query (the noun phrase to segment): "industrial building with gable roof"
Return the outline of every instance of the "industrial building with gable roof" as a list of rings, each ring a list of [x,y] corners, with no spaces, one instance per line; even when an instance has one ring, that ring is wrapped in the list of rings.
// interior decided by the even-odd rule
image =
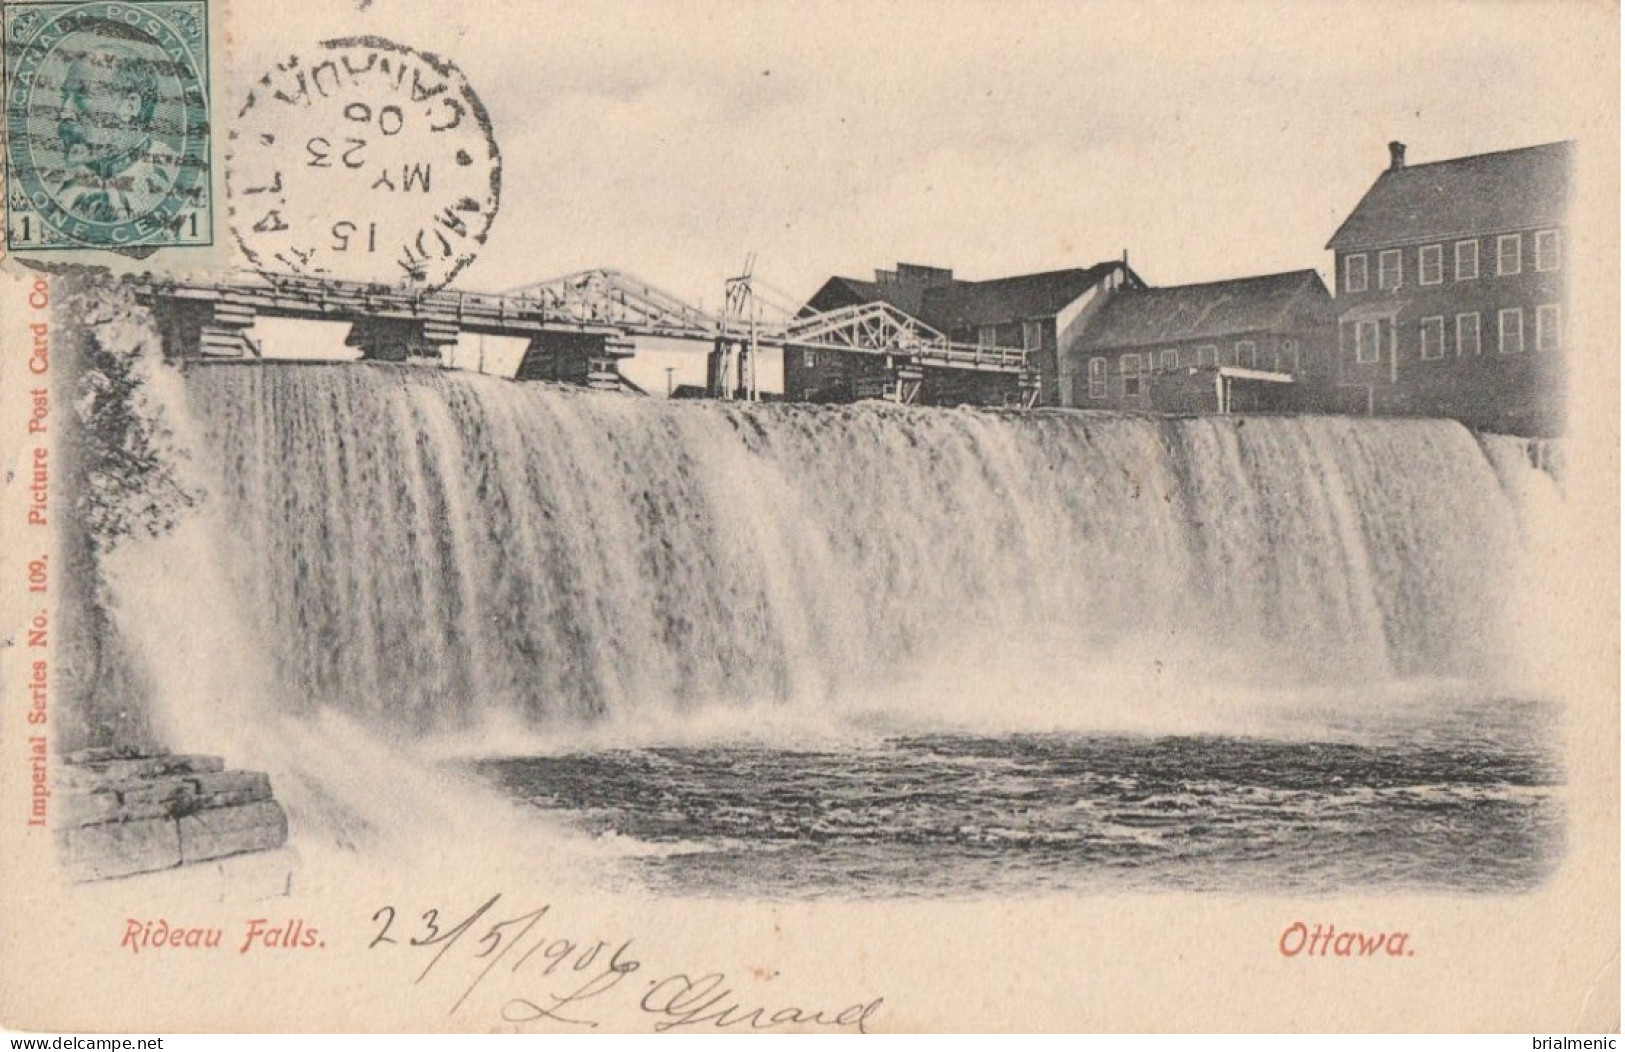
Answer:
[[[1247,411],[1324,411],[1333,397],[1332,300],[1315,270],[1298,271],[1187,285],[1125,290],[1104,305],[1077,346],[1079,361],[1071,404],[1082,407],[1184,413]]]
[[[927,368],[833,350],[785,349],[785,398],[803,401],[846,401],[880,395],[899,368],[920,374],[919,400],[933,404],[1029,405],[1187,413],[1291,411],[1446,417],[1477,429],[1532,436],[1561,434],[1563,423],[1566,295],[1565,218],[1574,143],[1563,142],[1406,166],[1404,144],[1390,143],[1390,162],[1326,246],[1336,254],[1332,291],[1314,269],[1152,288],[1121,259],[1092,266],[983,281],[962,281],[946,268],[901,264],[868,280],[832,276],[804,305],[804,315],[884,302],[957,344],[1026,352],[1024,375]]]
[[[1566,329],[1567,262],[1564,231],[1574,144],[1562,142],[1407,166],[1403,143],[1390,143],[1390,163],[1327,244],[1335,254],[1339,386],[1369,413],[1456,418],[1474,428],[1531,436],[1555,435],[1562,432],[1565,366],[1569,340]]]
[[[1144,284],[1123,259],[1077,268],[983,281],[958,280],[949,269],[900,263],[895,270],[877,270],[873,281],[833,276],[807,301],[803,312],[822,312],[865,303],[886,302],[957,343],[1026,350],[1033,381],[1037,383],[1036,405],[1067,406],[1072,383],[1068,371],[1075,358],[1075,349],[1091,318],[1118,290],[1140,287]],[[808,349],[786,352],[784,364],[785,398],[796,401],[846,401],[862,396],[870,381],[864,370],[875,371],[880,365],[854,356]],[[932,403],[1002,405],[1023,401],[1016,377],[926,371],[924,400]]]

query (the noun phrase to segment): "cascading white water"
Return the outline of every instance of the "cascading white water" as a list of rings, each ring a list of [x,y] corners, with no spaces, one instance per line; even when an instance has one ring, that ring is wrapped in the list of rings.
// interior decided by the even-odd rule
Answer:
[[[328,706],[406,732],[460,729],[499,713],[542,728],[734,701],[812,707],[973,656],[1016,700],[1047,662],[1110,661],[1127,648],[1206,673],[1274,686],[1493,673],[1520,536],[1515,505],[1475,437],[1451,422],[1299,418],[1158,419],[1106,414],[662,402],[402,366],[269,365],[197,367],[185,380],[214,515],[235,531],[229,600],[268,656],[281,708]]]

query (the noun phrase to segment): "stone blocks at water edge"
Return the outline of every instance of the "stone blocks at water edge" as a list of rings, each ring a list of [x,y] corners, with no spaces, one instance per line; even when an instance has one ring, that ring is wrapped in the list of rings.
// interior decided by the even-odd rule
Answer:
[[[58,789],[66,803],[57,836],[64,867],[73,880],[96,880],[154,871],[232,855],[278,848],[287,841],[287,817],[272,795],[269,777],[262,772],[225,770],[221,758],[91,748],[71,755],[58,772]]]

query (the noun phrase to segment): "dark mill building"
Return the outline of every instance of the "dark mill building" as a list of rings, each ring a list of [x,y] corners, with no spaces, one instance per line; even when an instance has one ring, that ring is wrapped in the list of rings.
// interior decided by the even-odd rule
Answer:
[[[1093,317],[1117,291],[1144,286],[1125,261],[1110,261],[1093,266],[983,281],[956,280],[951,269],[900,263],[895,270],[877,270],[873,281],[833,276],[805,303],[804,314],[876,302],[886,302],[957,343],[1028,351],[1029,381],[1037,386],[1036,405],[1068,406],[1077,346]],[[807,349],[786,351],[784,361],[784,398],[793,401],[842,402],[867,397],[880,385],[884,363],[878,358]],[[919,401],[929,404],[1015,405],[1025,403],[1018,376],[925,368]]]
[[[1327,244],[1335,255],[1332,289],[1311,269],[1177,286],[1151,287],[1121,259],[1086,267],[983,281],[959,281],[949,269],[906,264],[876,272],[873,281],[833,276],[807,301],[804,314],[885,302],[957,344],[1025,353],[1024,375],[924,368],[919,401],[930,404],[1030,405],[1174,413],[1297,412],[1453,418],[1476,429],[1540,438],[1562,433],[1568,344],[1565,217],[1575,144],[1562,142],[1407,166],[1405,145],[1395,142],[1384,170]],[[882,394],[890,363],[880,356],[787,348],[783,365],[786,399],[845,402]]]
[[[1136,410],[1181,414],[1274,411],[1325,411],[1335,396],[1333,305],[1329,292],[1315,270],[1300,271],[1179,286],[1125,289],[1103,306],[1075,348],[1079,367],[1071,371],[1073,389],[1068,404],[1088,408]]]
[[[1569,340],[1565,326],[1567,279],[1565,219],[1574,145],[1562,142],[1407,166],[1405,145],[1390,143],[1390,163],[1327,244],[1336,255],[1338,348],[1337,371],[1343,407],[1376,414],[1450,417],[1478,429],[1530,436],[1550,436],[1562,432],[1565,361]]]

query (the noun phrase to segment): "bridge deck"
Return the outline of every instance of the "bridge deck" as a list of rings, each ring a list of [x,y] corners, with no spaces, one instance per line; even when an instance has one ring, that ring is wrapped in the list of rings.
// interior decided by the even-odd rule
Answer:
[[[426,322],[484,335],[530,337],[549,332],[696,341],[756,342],[757,346],[899,355],[929,367],[1017,374],[1026,369],[1026,354],[1020,349],[955,343],[886,303],[799,317],[781,325],[759,324],[754,333],[741,319],[707,315],[647,286],[638,286],[612,271],[591,274],[506,294],[445,290],[426,292],[362,283],[291,276],[204,282],[147,282],[142,293],[149,298],[218,303],[258,315],[323,320],[395,319]]]

